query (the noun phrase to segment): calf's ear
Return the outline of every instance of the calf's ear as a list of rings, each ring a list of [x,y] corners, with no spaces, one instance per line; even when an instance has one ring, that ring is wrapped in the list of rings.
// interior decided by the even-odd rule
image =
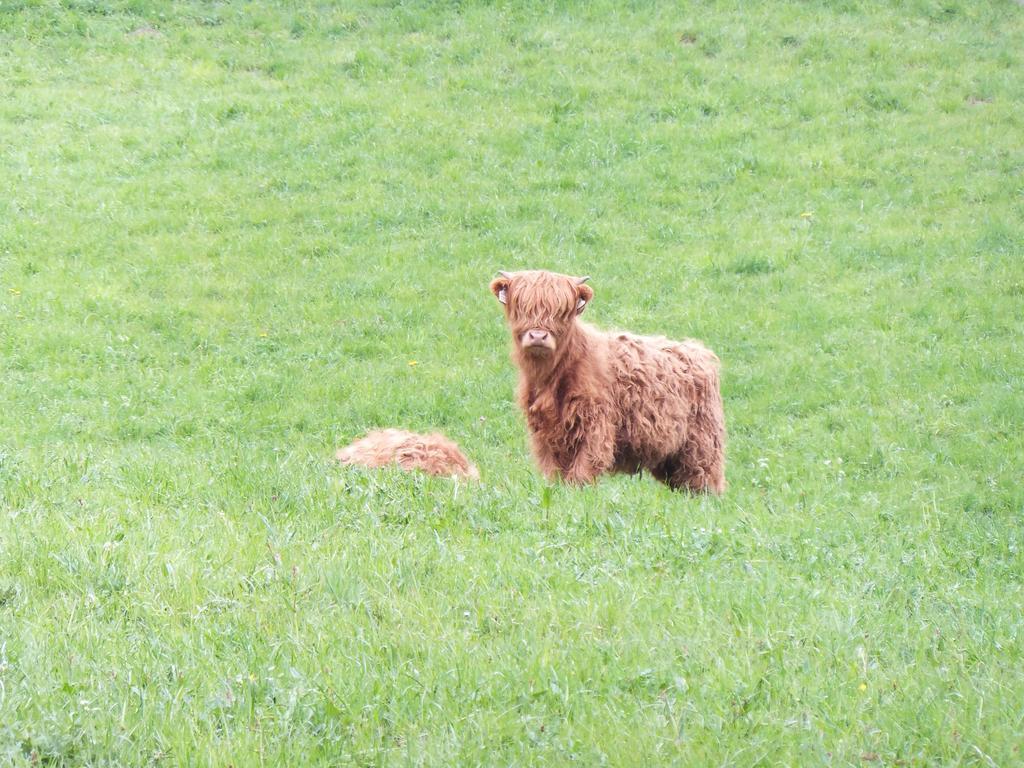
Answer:
[[[510,279],[502,273],[502,276],[494,279],[490,284],[490,290],[502,304],[507,304],[507,291]]]
[[[589,286],[581,283],[577,285],[576,289],[578,298],[576,312],[577,315],[581,314],[586,306],[591,300],[594,294],[593,289]]]

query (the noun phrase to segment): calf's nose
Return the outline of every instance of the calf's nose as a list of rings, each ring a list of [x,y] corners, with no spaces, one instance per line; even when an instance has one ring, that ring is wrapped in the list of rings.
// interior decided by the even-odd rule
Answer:
[[[549,335],[547,331],[541,330],[529,330],[527,334],[529,341],[542,341],[546,339]]]

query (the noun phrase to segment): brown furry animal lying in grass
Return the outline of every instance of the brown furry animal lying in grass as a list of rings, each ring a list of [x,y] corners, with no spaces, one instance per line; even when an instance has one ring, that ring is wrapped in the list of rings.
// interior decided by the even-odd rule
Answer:
[[[461,452],[456,444],[438,432],[426,435],[395,429],[385,429],[371,432],[364,437],[337,451],[336,459],[343,464],[352,464],[375,468],[394,464],[404,470],[420,470],[433,475],[475,479],[479,479],[478,471]]]
[[[583,279],[542,271],[503,273],[489,286],[504,307],[513,338],[513,358],[520,371],[518,401],[525,414],[534,453],[542,472],[549,478],[560,476],[569,483],[589,483],[605,472],[635,472],[643,468],[669,487],[721,494],[725,488],[725,421],[719,387],[719,359],[696,340],[674,341],[661,337],[644,337],[626,333],[603,333],[577,319],[594,294]]]

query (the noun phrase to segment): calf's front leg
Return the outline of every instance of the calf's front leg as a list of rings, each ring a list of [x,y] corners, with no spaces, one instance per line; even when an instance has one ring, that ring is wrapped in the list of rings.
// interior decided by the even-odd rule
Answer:
[[[593,483],[599,475],[609,472],[614,465],[614,427],[602,409],[593,406],[572,404],[566,411],[565,425],[568,450],[560,473],[566,484],[581,485]]]

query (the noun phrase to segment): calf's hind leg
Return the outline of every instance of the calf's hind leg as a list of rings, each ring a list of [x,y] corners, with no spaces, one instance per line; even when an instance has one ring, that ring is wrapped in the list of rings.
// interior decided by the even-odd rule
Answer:
[[[721,451],[713,447],[709,448],[693,442],[688,442],[680,453],[665,463],[674,466],[666,481],[673,489],[683,488],[696,493],[712,493],[718,495],[725,491],[724,469]]]

